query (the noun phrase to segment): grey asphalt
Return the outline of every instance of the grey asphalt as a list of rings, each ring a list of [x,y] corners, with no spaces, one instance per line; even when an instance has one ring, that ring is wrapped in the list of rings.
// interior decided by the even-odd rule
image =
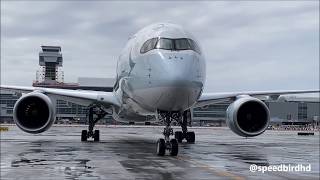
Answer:
[[[80,142],[81,130],[87,127],[53,127],[44,133],[36,135],[24,133],[14,126],[9,126],[9,131],[1,132],[1,179],[30,179],[34,180],[53,179],[118,179],[129,180],[151,179],[155,180],[160,179],[168,180],[175,179],[187,180],[218,179],[319,179],[319,135],[318,131],[314,136],[298,136],[296,131],[267,131],[263,135],[252,138],[245,138],[235,135],[227,128],[191,128],[196,134],[196,144],[179,143],[179,153],[177,157],[166,156],[160,157],[155,154],[156,140],[161,137],[162,127],[143,127],[99,126],[101,133],[100,142]],[[248,167],[252,164],[263,166],[286,164],[311,164],[311,172],[250,172]]]

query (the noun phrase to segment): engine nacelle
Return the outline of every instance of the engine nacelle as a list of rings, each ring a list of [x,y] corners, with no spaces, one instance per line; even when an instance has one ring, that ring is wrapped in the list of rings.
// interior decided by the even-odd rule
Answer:
[[[13,117],[16,124],[20,129],[26,132],[35,134],[40,133],[45,131],[52,126],[55,120],[55,109],[53,103],[49,97],[42,93],[37,92],[33,92],[25,95],[19,98],[15,104],[13,111]]]
[[[227,121],[226,119],[227,124],[232,131],[237,134],[244,137],[250,137],[259,135],[263,133],[267,128],[269,124],[270,119],[270,115],[268,107],[260,100],[256,98],[249,96],[242,96],[232,103],[227,109]]]

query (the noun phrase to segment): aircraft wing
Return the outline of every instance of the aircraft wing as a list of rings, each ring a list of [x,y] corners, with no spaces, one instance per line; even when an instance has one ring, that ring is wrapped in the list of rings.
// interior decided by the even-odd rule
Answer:
[[[199,107],[211,104],[223,102],[228,101],[233,101],[237,96],[242,95],[249,95],[255,97],[268,96],[272,98],[277,98],[281,95],[288,94],[295,94],[314,93],[319,93],[320,91],[320,90],[280,90],[278,91],[254,91],[234,92],[214,93],[204,93],[202,94],[197,102],[194,107]]]
[[[116,97],[113,92],[90,91],[82,90],[74,90],[60,89],[50,88],[34,87],[12,86],[1,85],[0,88],[1,90],[5,90],[13,92],[20,93],[39,92],[47,95],[54,98],[59,99],[66,100],[71,102],[78,103],[84,105],[88,105],[93,103],[96,102],[102,103],[107,105],[111,105],[120,106],[120,103]]]

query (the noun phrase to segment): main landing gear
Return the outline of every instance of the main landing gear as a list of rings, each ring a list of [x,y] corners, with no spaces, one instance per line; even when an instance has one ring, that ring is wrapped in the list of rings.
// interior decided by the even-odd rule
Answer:
[[[192,131],[188,131],[187,127],[188,123],[188,120],[191,120],[191,115],[190,110],[188,110],[183,112],[182,118],[180,118],[178,122],[180,125],[182,129],[182,131],[176,131],[175,134],[175,140],[176,138],[178,142],[181,143],[183,139],[187,139],[185,140],[189,143],[194,143],[195,141],[195,133]]]
[[[88,130],[82,130],[81,137],[81,141],[87,141],[88,138],[93,138],[95,142],[100,140],[100,134],[99,130],[94,130],[94,128],[95,124],[107,114],[103,109],[103,108],[97,105],[93,105],[89,107],[89,111],[88,115],[89,123]]]

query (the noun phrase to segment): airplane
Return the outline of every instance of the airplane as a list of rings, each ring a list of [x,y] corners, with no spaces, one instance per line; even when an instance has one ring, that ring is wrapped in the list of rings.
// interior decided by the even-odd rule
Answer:
[[[188,125],[191,120],[190,108],[199,107],[225,101],[232,101],[226,112],[226,123],[231,130],[239,136],[250,137],[260,135],[267,129],[270,119],[270,112],[265,103],[261,100],[261,96],[267,96],[275,99],[284,94],[316,93],[320,90],[291,90],[269,91],[230,92],[216,93],[203,93],[206,76],[206,65],[203,53],[196,38],[181,26],[169,23],[155,23],[142,29],[130,37],[119,57],[117,63],[116,81],[112,92],[108,92],[81,90],[73,90],[35,87],[1,86],[1,89],[9,90],[14,92],[23,94],[14,105],[13,116],[15,124],[23,131],[35,134],[43,132],[49,129],[55,121],[55,107],[56,99],[62,99],[83,105],[88,107],[88,130],[82,130],[81,141],[86,141],[91,137],[95,142],[100,140],[99,130],[94,130],[95,123],[107,114],[111,114],[116,121],[125,122],[146,122],[146,116],[153,116],[155,122],[162,122],[165,126],[163,132],[164,138],[158,138],[156,151],[157,155],[163,156],[167,153],[172,156],[177,156],[179,148],[178,144],[185,140],[189,143],[195,143],[195,133],[188,130]],[[174,120],[181,126],[181,130],[174,133],[171,124]],[[174,135],[174,139],[169,137]]]

